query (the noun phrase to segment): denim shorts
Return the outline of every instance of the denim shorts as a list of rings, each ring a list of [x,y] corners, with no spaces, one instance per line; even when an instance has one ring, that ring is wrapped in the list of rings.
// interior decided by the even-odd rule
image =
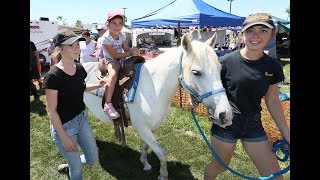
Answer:
[[[250,116],[239,114],[234,113],[234,115],[232,121],[232,125],[228,126],[225,128],[223,128],[215,124],[212,125],[211,130],[211,135],[220,140],[224,142],[231,143],[236,143],[238,139],[248,142],[261,142],[267,140],[268,138],[262,125],[261,118],[261,113],[259,112],[255,114]]]

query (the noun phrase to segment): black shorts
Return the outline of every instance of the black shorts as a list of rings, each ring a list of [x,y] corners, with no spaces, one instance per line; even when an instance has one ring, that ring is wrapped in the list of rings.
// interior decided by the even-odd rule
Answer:
[[[267,140],[268,138],[262,125],[261,118],[261,114],[260,112],[253,115],[249,116],[238,114],[234,114],[232,122],[232,125],[228,126],[225,128],[223,128],[215,124],[212,125],[211,130],[211,135],[220,140],[224,142],[231,143],[236,143],[239,138],[243,141],[250,142],[259,142]]]
[[[38,67],[36,66],[31,66],[30,73],[30,80],[35,79],[39,79],[40,78],[40,74],[38,70]]]

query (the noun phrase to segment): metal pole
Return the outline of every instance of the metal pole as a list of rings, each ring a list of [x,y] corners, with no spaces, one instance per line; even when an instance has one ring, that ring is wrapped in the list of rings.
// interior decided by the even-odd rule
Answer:
[[[229,14],[230,13],[231,15],[231,11],[232,1],[233,1],[235,0],[226,0],[230,2]]]
[[[180,21],[178,21],[178,25],[177,29],[178,31],[178,35],[177,46],[180,46],[181,42],[180,43],[181,40],[181,36],[180,38],[181,34],[181,31],[180,33],[181,28],[180,25]]]
[[[124,17],[125,15],[125,9],[128,9],[126,8],[122,8],[124,12]]]

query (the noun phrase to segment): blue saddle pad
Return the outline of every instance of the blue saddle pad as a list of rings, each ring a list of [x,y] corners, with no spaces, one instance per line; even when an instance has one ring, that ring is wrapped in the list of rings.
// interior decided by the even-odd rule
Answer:
[[[143,64],[144,63],[137,63],[139,64],[135,64],[135,67],[136,71],[134,80],[132,85],[128,93],[128,102],[131,103],[134,101],[135,96],[139,81],[141,68]]]

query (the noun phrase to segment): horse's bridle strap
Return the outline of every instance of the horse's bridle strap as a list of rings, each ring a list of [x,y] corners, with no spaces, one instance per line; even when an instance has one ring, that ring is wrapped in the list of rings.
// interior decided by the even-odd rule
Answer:
[[[190,87],[189,87],[184,79],[183,74],[182,68],[182,64],[183,50],[180,55],[179,66],[179,77],[180,85],[189,93],[190,93],[196,103],[201,103],[203,99],[204,99],[210,96],[221,92],[225,92],[225,90],[224,88],[216,89],[218,90],[213,90],[202,95],[200,95]]]

